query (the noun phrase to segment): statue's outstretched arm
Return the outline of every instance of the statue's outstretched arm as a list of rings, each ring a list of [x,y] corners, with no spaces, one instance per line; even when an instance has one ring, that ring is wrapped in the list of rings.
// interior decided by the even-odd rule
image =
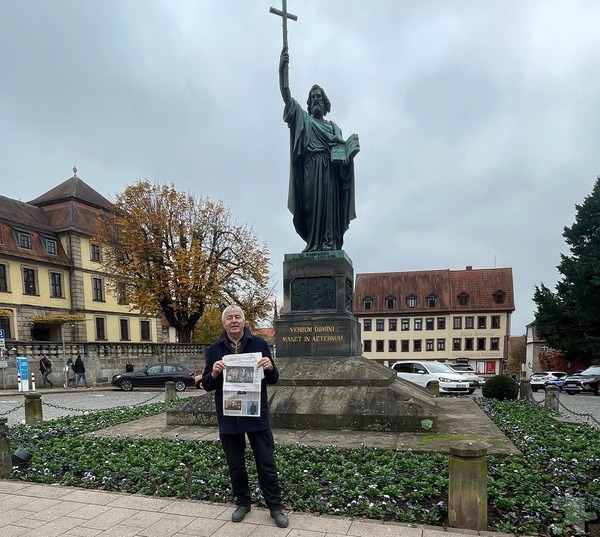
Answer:
[[[285,104],[289,104],[291,100],[291,94],[289,86],[289,55],[287,47],[283,47],[280,57],[279,70],[279,81],[281,94]]]

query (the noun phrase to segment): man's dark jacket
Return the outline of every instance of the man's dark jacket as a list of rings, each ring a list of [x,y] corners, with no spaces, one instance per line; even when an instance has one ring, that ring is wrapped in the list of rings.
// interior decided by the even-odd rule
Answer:
[[[210,346],[207,352],[206,363],[201,383],[202,387],[207,391],[215,391],[215,402],[220,434],[233,434],[270,429],[270,420],[266,384],[274,384],[278,381],[279,373],[272,358],[268,343],[260,337],[251,334],[250,330],[246,326],[241,342],[241,347],[239,353],[248,353],[259,352],[264,357],[268,357],[274,366],[271,371],[264,371],[264,378],[261,385],[261,412],[259,417],[229,416],[223,416],[223,373],[213,380],[211,373],[214,363],[229,354],[234,354],[225,330],[219,340]]]

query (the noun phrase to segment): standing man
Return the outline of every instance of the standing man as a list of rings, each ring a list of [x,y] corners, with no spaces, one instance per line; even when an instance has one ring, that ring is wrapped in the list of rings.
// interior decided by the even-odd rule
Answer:
[[[42,377],[43,384],[43,388],[46,388],[48,383],[50,385],[50,389],[54,387],[54,383],[50,380],[49,375],[52,371],[52,364],[50,360],[47,356],[43,355],[40,361],[39,367]]]
[[[76,375],[76,379],[73,387],[75,390],[78,386],[80,381],[83,380],[84,384],[87,389],[90,389],[90,386],[88,385],[85,373],[86,369],[85,368],[84,363],[80,355],[78,355],[73,366],[73,370]]]
[[[271,429],[266,384],[274,384],[278,381],[279,373],[275,365],[267,342],[251,333],[245,326],[245,317],[241,307],[230,304],[222,313],[223,332],[219,340],[209,347],[201,383],[206,391],[215,391],[215,402],[221,443],[226,456],[233,491],[236,501],[236,508],[232,515],[232,522],[241,522],[251,509],[251,495],[245,461],[246,435],[254,455],[260,487],[271,516],[278,527],[284,528],[288,526],[288,518],[282,511],[281,491],[274,456],[275,445]],[[257,364],[264,369],[264,377],[261,387],[261,415],[256,417],[242,416],[227,416],[223,414],[223,374],[225,367],[223,357],[230,354],[261,352],[262,357]]]

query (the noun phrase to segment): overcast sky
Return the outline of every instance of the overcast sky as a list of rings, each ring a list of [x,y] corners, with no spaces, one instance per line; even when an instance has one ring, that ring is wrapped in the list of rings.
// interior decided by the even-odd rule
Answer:
[[[541,282],[554,289],[561,252],[568,253],[561,231],[574,222],[575,208],[591,191],[600,170],[600,5],[599,1],[453,0],[289,0],[287,8],[299,18],[289,24],[291,94],[303,104],[313,82],[323,85],[333,105],[329,116],[348,135],[357,132],[362,146],[355,162],[357,215],[345,237],[344,247],[358,273],[437,269],[513,267],[516,306],[511,333],[521,335],[534,315],[533,287]],[[252,224],[260,241],[269,244],[274,284],[281,298],[283,255],[302,251],[304,243],[295,233],[287,207],[288,171],[288,129],[283,121],[277,71],[282,39],[281,18],[268,13],[270,5],[281,8],[281,0],[0,0],[0,193],[28,202],[71,176],[74,165],[83,180],[109,199],[137,180],[175,184],[178,189],[226,203],[238,221]]]

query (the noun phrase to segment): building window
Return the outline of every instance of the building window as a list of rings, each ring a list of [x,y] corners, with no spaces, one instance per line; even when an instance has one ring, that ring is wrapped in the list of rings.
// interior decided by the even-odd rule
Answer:
[[[495,337],[491,337],[493,338],[490,338],[490,350],[499,350],[499,338]]]
[[[140,320],[140,339],[143,341],[147,341],[151,340],[151,336],[150,321],[148,320]]]
[[[409,340],[401,340],[401,352],[409,352]]]
[[[501,327],[500,316],[492,316],[491,319],[491,328],[494,329],[500,329]]]
[[[402,319],[401,320],[401,330],[404,331],[408,331],[409,329],[409,325],[410,323],[408,318],[404,318]]]
[[[468,317],[465,317],[465,329],[474,329],[474,317],[470,316],[466,316]]]
[[[409,295],[406,300],[408,308],[415,308],[416,306],[417,301],[416,296],[412,295]]]
[[[437,326],[438,330],[445,330],[446,328],[446,318],[444,317],[441,317],[437,318]]]
[[[384,319],[377,319],[376,322],[376,330],[379,331],[383,331],[384,329]]]
[[[36,270],[29,268],[23,268],[23,290],[24,294],[31,295],[37,295],[36,274]]]
[[[499,290],[495,293],[493,294],[494,300],[496,304],[503,304],[505,300],[505,294],[503,291]]]
[[[384,340],[376,340],[376,352],[381,353],[379,352],[384,352]]]
[[[462,344],[461,346],[462,341],[461,338],[453,338],[452,350],[455,351],[461,351],[462,349]]]
[[[414,319],[414,330],[422,330],[422,319],[418,318],[419,319]]]
[[[432,294],[427,297],[427,299],[428,307],[433,308],[435,308],[437,305],[437,296],[433,294]]]
[[[3,264],[0,264],[0,292],[8,292],[9,288],[8,283],[8,276],[7,265]]]
[[[365,298],[363,302],[365,311],[366,310],[371,310],[372,308],[373,302],[371,298]]]
[[[371,352],[372,350],[372,344],[371,340],[364,340],[363,343],[364,352]]]
[[[92,277],[92,295],[94,301],[104,301],[104,297],[103,280],[97,277]]]
[[[6,317],[0,317],[0,330],[1,328],[4,332],[4,336],[6,340],[12,337],[11,335],[10,318]]]
[[[477,349],[478,351],[482,351],[486,350],[486,338],[477,338]]]
[[[372,329],[372,320],[370,319],[364,319],[364,331],[371,331]]]
[[[397,331],[397,319],[389,319],[388,323],[388,327],[389,331]]]
[[[474,345],[474,341],[473,338],[465,338],[465,350],[468,351],[472,351],[474,350],[473,343]]]
[[[426,351],[433,351],[434,349],[434,339],[426,339]]]
[[[120,340],[123,341],[128,341],[130,340],[129,329],[129,319],[123,318],[122,317],[119,321],[120,333]]]
[[[459,305],[463,306],[467,306],[469,303],[469,295],[465,292],[461,292],[458,296],[458,301]]]
[[[437,350],[440,351],[445,351],[445,338],[438,338],[437,341]]]
[[[418,339],[414,340],[413,341],[413,351],[416,352],[421,352],[422,348],[422,340]]]
[[[477,328],[480,329],[486,329],[487,327],[487,318],[484,316],[478,316],[477,319]]]
[[[435,328],[435,319],[433,318],[426,318],[425,322],[426,330],[434,330]]]
[[[461,329],[462,327],[462,317],[454,317],[453,320],[453,328],[456,329]]]
[[[96,262],[100,262],[101,260],[101,250],[100,245],[92,243],[90,245],[90,257],[91,261]]]
[[[18,235],[18,246],[25,249],[31,249],[31,237],[29,233],[25,233],[19,232]]]
[[[391,296],[387,296],[385,300],[387,309],[394,309],[395,305],[395,298]]]
[[[57,243],[55,240],[49,239],[45,239],[45,250],[48,254],[55,255],[57,254]]]
[[[63,296],[62,274],[57,272],[50,272],[50,278],[51,296],[55,298],[62,298]]]
[[[389,340],[388,345],[388,349],[390,353],[394,353],[397,352],[397,341],[395,340]]]
[[[106,321],[104,317],[95,317],[96,339],[99,340],[105,340],[107,339],[106,334]]]

